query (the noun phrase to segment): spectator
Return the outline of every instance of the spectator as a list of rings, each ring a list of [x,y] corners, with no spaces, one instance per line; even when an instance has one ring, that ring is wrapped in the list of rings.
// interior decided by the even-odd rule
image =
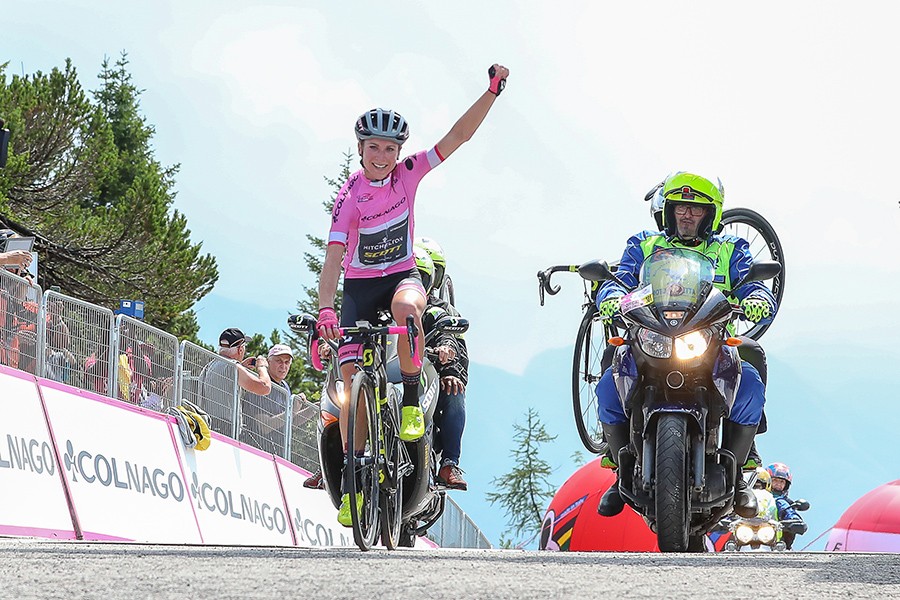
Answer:
[[[62,303],[58,301],[50,302],[48,308],[44,377],[64,383],[70,383],[73,378],[73,370],[77,362],[70,349],[71,334],[68,326],[61,316]]]
[[[211,416],[210,429],[224,435],[233,436],[233,430],[235,398],[241,390],[260,395],[268,395],[271,391],[271,381],[268,372],[268,359],[263,356],[245,358],[246,344],[250,339],[238,328],[229,328],[222,332],[219,339],[219,354],[223,360],[214,360],[205,366],[200,375],[200,385],[201,407]],[[235,368],[237,373],[237,383],[240,389],[235,389]],[[252,365],[256,367],[257,373],[248,370]]]
[[[288,406],[293,405],[295,414],[302,406],[306,396],[299,394],[291,401],[291,389],[285,380],[292,364],[293,350],[284,344],[276,344],[268,351],[269,370],[273,391],[267,395],[245,394],[242,405],[244,428],[243,441],[272,454],[283,456]]]

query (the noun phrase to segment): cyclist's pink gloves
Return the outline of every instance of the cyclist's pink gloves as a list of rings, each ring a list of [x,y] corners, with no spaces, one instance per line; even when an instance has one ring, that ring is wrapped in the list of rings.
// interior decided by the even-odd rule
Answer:
[[[488,72],[490,81],[489,84],[489,91],[498,97],[504,89],[506,84],[505,74],[509,72],[499,65],[495,64],[489,68]]]
[[[327,337],[325,333],[326,331],[330,332],[339,327],[339,322],[335,311],[332,307],[319,308],[319,316],[316,325],[317,332],[322,337]]]

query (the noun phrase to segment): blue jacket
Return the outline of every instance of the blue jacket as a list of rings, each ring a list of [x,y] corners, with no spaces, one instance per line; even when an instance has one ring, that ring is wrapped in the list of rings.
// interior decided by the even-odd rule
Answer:
[[[802,521],[802,518],[795,509],[791,507],[791,501],[787,495],[774,496],[775,497],[779,520],[792,519],[797,519]]]
[[[728,269],[724,270],[721,279],[718,275],[713,285],[722,290],[728,289],[732,282],[737,282],[745,276],[754,262],[747,240],[731,235],[714,235],[696,247],[687,246],[678,242],[667,240],[664,233],[650,231],[644,231],[629,238],[616,272],[617,277],[632,288],[637,285],[640,268],[645,258],[657,248],[683,247],[698,251],[712,259],[717,265],[721,261],[728,260]],[[766,324],[772,321],[777,309],[777,304],[770,290],[761,282],[749,282],[734,290],[732,295],[739,301],[751,296],[762,298],[770,303],[770,316],[759,323]],[[596,298],[597,307],[606,299],[625,294],[626,290],[614,281],[605,281],[599,289]]]

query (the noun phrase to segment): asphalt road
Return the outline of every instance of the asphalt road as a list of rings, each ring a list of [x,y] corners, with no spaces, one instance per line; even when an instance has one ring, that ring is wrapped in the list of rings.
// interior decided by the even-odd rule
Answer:
[[[100,544],[0,538],[0,598],[101,598],[105,600],[149,598],[195,599],[234,598],[415,598],[436,599],[477,598],[504,599],[547,598],[769,598],[900,598],[900,555],[811,553],[679,555],[528,552],[503,550],[412,550],[360,552],[356,550]]]

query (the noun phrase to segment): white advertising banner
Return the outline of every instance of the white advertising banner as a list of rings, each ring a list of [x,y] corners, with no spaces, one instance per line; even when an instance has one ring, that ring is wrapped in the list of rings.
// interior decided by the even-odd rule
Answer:
[[[264,545],[293,546],[294,542],[272,456],[214,433],[209,449],[201,451],[181,447],[189,481],[189,495],[197,513],[204,544]]]
[[[41,380],[41,387],[50,422],[64,463],[65,472],[79,524],[86,540],[115,540],[166,543],[201,543],[197,519],[192,507],[189,486],[179,459],[169,417],[53,382]]]
[[[3,417],[0,421],[0,492],[0,534],[65,539],[75,539],[76,535],[59,471],[58,465],[34,377],[29,374],[0,366],[0,401]]]
[[[296,533],[297,545],[306,547],[341,546],[355,546],[352,529],[341,526],[337,521],[337,510],[333,505],[326,490],[303,488],[303,482],[310,474],[299,467],[278,457],[276,460],[283,491],[290,513],[290,521]]]

